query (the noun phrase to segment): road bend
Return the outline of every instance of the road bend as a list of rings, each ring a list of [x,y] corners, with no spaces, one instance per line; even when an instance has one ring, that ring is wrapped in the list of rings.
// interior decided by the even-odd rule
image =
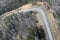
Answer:
[[[49,39],[50,40],[54,40],[49,26],[50,25],[47,20],[48,20],[46,15],[47,11],[44,11],[44,9],[40,7],[34,7],[36,8],[27,9],[22,11],[22,12],[26,12],[31,11],[37,12],[41,15],[42,15],[43,20],[46,26],[47,31]]]

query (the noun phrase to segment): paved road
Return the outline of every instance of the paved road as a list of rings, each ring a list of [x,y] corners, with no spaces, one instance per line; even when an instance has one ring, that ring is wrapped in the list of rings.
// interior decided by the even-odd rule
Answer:
[[[48,20],[46,14],[48,12],[44,11],[44,9],[40,7],[36,7],[34,8],[29,9],[21,11],[23,12],[32,11],[40,13],[41,16],[42,14],[42,17],[46,26],[47,31],[49,39],[50,40],[54,40],[50,29],[49,24],[47,20]]]

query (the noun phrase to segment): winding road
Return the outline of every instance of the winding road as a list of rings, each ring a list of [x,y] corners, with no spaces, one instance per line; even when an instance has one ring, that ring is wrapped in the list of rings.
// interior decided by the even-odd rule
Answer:
[[[46,28],[48,34],[49,40],[54,40],[54,39],[51,32],[50,28],[49,24],[50,25],[48,22],[47,16],[45,15],[47,15],[47,11],[46,11],[41,7],[34,7],[36,8],[27,9],[22,11],[22,12],[26,12],[30,11],[37,12],[41,15],[45,24]]]

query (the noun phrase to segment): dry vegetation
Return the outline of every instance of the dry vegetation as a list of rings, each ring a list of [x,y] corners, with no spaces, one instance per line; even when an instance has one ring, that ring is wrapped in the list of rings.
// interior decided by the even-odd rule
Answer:
[[[35,15],[32,15],[32,13],[31,12],[27,12],[27,13],[19,13],[18,11],[17,14],[14,14],[4,17],[4,18],[2,17],[2,18],[0,18],[1,20],[0,21],[1,23],[0,24],[1,27],[0,28],[3,28],[0,30],[1,33],[0,33],[0,35],[2,35],[0,38],[1,40],[37,40],[35,39],[35,36],[37,39],[45,39],[45,33],[44,33],[44,30],[42,28],[38,28],[39,26],[37,26],[37,21],[39,20],[36,17]],[[3,20],[2,19],[3,18]],[[3,35],[2,34],[3,34]],[[19,35],[19,36],[18,36]]]

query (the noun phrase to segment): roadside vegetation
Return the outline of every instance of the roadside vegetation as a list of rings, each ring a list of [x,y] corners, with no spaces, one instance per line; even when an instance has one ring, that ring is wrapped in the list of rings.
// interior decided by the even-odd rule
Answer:
[[[58,23],[58,27],[59,25],[58,29],[60,32],[60,23]]]
[[[29,30],[28,31],[30,35],[28,36],[26,40],[35,40],[35,38],[36,36],[38,40],[43,40],[41,39],[46,40],[45,37],[46,37],[43,29],[41,28],[35,27],[31,27],[27,29]]]
[[[53,13],[54,18],[56,18],[56,15]]]
[[[45,0],[50,4],[51,4],[50,1],[51,0]]]
[[[60,27],[60,23],[58,23],[59,28]]]

